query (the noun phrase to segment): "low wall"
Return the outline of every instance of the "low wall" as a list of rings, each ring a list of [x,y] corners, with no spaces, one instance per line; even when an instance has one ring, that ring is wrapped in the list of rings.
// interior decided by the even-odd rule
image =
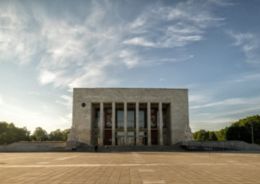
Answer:
[[[241,141],[187,141],[181,143],[181,147],[187,150],[194,151],[235,151],[260,151],[260,146],[255,144],[251,144]]]
[[[156,151],[156,152],[175,151],[184,151],[179,145],[163,146],[125,146],[100,146],[96,147],[92,146],[85,145],[87,146],[80,146],[75,149],[72,150],[76,151],[80,151],[93,152],[133,152],[131,151],[138,152],[143,151],[147,152],[151,152]]]
[[[66,142],[58,141],[46,141],[40,142],[36,141],[32,142],[25,141],[21,141],[7,145],[0,145],[0,152],[42,152],[47,151],[45,152],[58,151],[81,151],[92,152],[96,151],[101,152],[107,152],[138,151],[186,151],[184,150],[193,151],[260,151],[260,146],[255,144],[249,144],[245,142],[239,141],[186,141],[175,145],[169,146],[100,146],[96,148],[92,146],[84,145],[79,145],[75,148],[71,148]]]
[[[32,152],[51,151],[65,151],[66,149],[66,142],[60,141],[42,141],[44,142],[36,141],[31,141],[33,142],[25,141],[19,141],[21,142],[16,142],[11,144],[5,145],[1,145],[0,148],[0,152]]]

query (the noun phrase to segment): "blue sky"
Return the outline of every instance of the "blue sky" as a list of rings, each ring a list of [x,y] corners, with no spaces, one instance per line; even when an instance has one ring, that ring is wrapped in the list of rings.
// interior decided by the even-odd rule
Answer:
[[[26,126],[30,131],[39,125],[49,131],[59,128],[63,129],[71,126],[72,87],[136,87],[189,88],[190,115],[190,122],[192,130],[205,129],[219,129],[242,117],[255,114],[259,114],[260,106],[260,1],[196,0],[171,1],[139,0],[65,1],[25,1],[7,1],[1,0],[0,8],[0,121],[14,122],[18,126]]]

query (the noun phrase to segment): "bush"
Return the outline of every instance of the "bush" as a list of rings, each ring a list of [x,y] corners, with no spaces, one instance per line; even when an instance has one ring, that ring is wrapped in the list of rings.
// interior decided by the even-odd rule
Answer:
[[[25,128],[19,128],[17,127],[12,123],[9,124],[5,122],[0,122],[0,144],[8,144],[19,141],[28,141],[30,138],[30,132]]]

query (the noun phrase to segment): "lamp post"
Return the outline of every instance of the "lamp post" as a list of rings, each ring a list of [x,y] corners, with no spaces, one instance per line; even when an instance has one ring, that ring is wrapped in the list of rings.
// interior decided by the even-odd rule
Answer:
[[[253,126],[253,122],[251,122],[251,143],[254,144],[254,133]]]

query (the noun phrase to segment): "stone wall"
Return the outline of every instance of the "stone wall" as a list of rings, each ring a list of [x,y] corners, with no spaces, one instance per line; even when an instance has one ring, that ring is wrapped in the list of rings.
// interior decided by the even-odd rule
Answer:
[[[117,102],[115,103],[127,102],[136,103],[134,102],[144,103],[148,102],[155,103],[169,103],[171,106],[171,135],[170,139],[172,144],[178,143],[178,142],[186,140],[191,140],[192,136],[189,125],[188,95],[188,89],[168,89],[146,88],[75,88],[73,92],[73,121],[72,125],[71,132],[68,139],[69,142],[77,142],[84,143],[91,146],[91,103],[99,103],[101,102],[106,103]],[[83,109],[82,103],[86,104]]]
[[[31,142],[27,141],[19,141],[21,142],[16,142],[11,144],[5,145],[1,145],[0,148],[0,152],[33,152],[50,151],[65,151],[66,149],[66,142],[60,141],[42,141],[44,142],[35,141]]]
[[[185,141],[181,143],[182,148],[192,151],[260,151],[260,146],[255,144],[251,144],[241,141]]]

